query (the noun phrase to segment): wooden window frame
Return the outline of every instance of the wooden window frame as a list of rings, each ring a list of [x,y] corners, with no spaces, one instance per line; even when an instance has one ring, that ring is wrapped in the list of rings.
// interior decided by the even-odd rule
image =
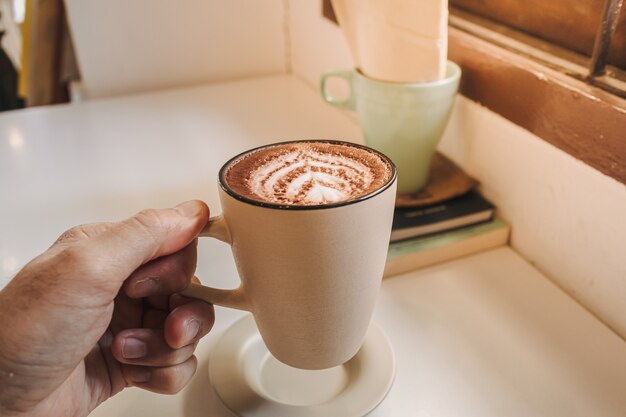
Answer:
[[[605,31],[607,44],[606,57],[616,67],[626,70],[626,8],[622,7],[623,0],[549,0],[449,0],[451,15],[462,13],[482,18],[485,21],[496,23],[512,31],[516,31],[548,42],[552,45],[557,45],[579,55],[588,61],[596,50],[597,42],[604,38],[597,33],[602,26],[608,29],[612,27],[612,31]]]
[[[568,69],[511,47],[505,34],[495,33],[479,36],[461,23],[457,15],[450,18],[448,46],[448,57],[462,67],[463,73],[460,89],[461,94],[483,105],[533,133],[537,136],[616,180],[626,185],[626,100],[576,76]],[[329,0],[322,0],[322,15],[337,23]],[[546,55],[552,56],[551,52],[543,50]],[[565,62],[571,62],[565,59],[558,58]]]

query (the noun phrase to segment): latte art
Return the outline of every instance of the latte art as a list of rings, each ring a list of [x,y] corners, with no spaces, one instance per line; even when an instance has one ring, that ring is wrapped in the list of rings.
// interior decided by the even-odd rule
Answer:
[[[255,194],[264,200],[280,204],[303,204],[308,205],[338,202],[360,195],[363,189],[367,189],[373,181],[373,174],[370,168],[356,160],[340,155],[332,155],[320,152],[314,149],[301,149],[272,157],[250,174],[248,182],[251,192]]]
[[[226,169],[226,182],[236,192],[255,200],[281,205],[313,205],[330,204],[357,198],[382,186],[388,181],[391,175],[391,167],[376,154],[365,149],[340,144],[323,142],[299,142],[272,146],[247,154]]]

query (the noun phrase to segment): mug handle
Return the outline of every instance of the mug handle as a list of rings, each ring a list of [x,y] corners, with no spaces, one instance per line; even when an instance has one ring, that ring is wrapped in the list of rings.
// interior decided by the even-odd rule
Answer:
[[[334,71],[330,71],[323,74],[320,79],[320,91],[323,99],[328,103],[336,107],[349,110],[355,110],[353,94],[353,71],[349,70],[336,70]],[[346,80],[350,89],[348,98],[341,100],[331,95],[326,89],[326,83],[328,79],[334,77]]]
[[[189,287],[180,292],[181,295],[192,298],[199,299],[212,304],[242,310],[251,311],[250,306],[241,285],[235,289],[219,289],[210,287],[195,283],[191,283]],[[212,237],[229,244],[233,243],[226,224],[222,215],[211,217],[211,218],[199,235],[201,237]]]

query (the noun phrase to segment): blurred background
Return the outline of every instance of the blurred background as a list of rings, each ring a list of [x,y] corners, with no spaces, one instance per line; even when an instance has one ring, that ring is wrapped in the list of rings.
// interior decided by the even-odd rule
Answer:
[[[90,0],[0,0],[2,43],[2,110],[77,101],[82,99],[126,94],[251,76],[285,72],[284,35],[285,2],[280,0],[246,1],[238,0],[226,2],[218,1],[185,0],[178,2],[140,0],[131,2]],[[318,13],[321,5],[316,2]]]
[[[0,35],[2,39],[2,52],[0,56],[0,73],[2,77],[1,84],[0,110],[8,110],[24,107],[66,102],[69,101],[69,86],[71,81],[80,78],[67,21],[63,1],[0,0]]]
[[[307,5],[290,5],[288,0],[246,2],[238,0],[228,2],[189,0],[174,3],[161,1],[33,0],[0,0],[0,33],[2,49],[0,53],[0,111],[33,106],[67,102],[85,97],[100,97],[270,73],[289,72],[289,45],[282,45],[282,31],[293,30],[283,18],[293,9],[316,9],[332,20],[334,15],[329,1],[306,1]],[[618,1],[588,0],[450,0],[450,24],[500,45],[505,38],[505,47],[532,57],[575,77],[589,82],[620,96],[626,95],[626,7],[619,11]],[[602,38],[599,34],[607,29],[602,11],[610,4],[617,12],[614,32],[605,48],[598,44]],[[304,34],[309,38],[326,36],[312,28]],[[591,64],[599,68],[592,77],[586,70]],[[277,67],[276,61],[287,62]],[[599,50],[604,55],[595,58]]]

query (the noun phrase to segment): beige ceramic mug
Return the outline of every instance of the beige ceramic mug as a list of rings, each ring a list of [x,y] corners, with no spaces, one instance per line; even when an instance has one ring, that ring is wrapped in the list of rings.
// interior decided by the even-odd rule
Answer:
[[[259,148],[245,152],[228,161],[220,170],[218,182],[223,214],[211,218],[201,235],[213,237],[231,245],[241,282],[240,288],[232,290],[219,289],[193,284],[182,294],[222,306],[251,311],[264,341],[273,356],[285,364],[302,369],[324,369],[343,364],[357,353],[363,341],[370,322],[383,273],[389,241],[396,193],[396,170],[389,158],[372,149],[345,142],[322,141],[368,149],[389,163],[393,171],[388,182],[378,189],[355,200],[315,206],[282,206],[251,200],[236,193],[224,182],[225,170],[230,163]]]

